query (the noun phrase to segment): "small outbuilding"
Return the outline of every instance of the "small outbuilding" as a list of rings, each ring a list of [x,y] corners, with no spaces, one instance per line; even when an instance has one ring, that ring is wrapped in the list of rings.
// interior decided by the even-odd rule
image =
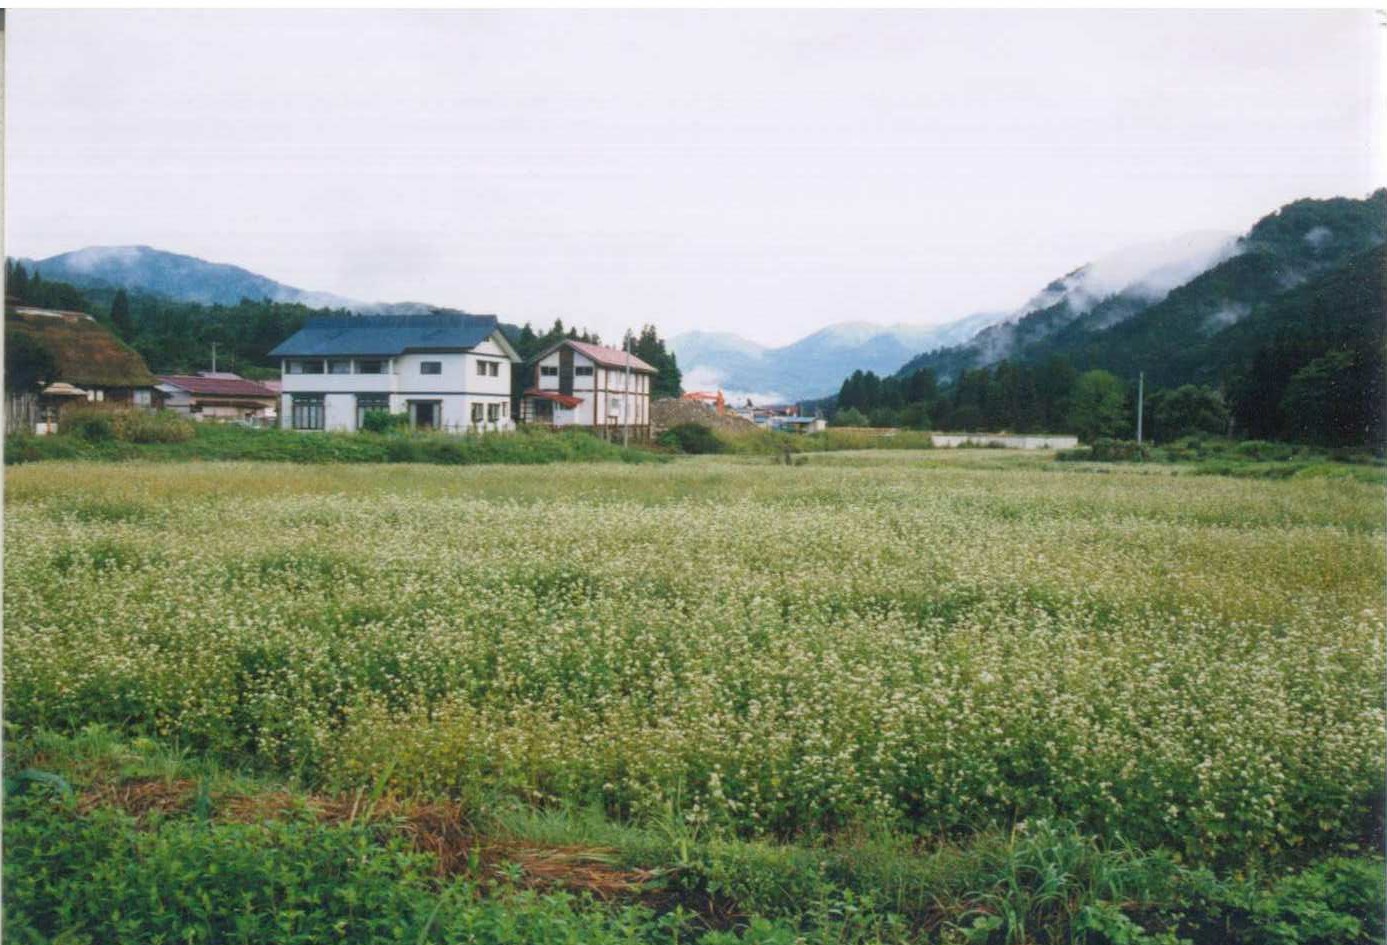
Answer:
[[[280,394],[264,385],[228,372],[200,372],[192,375],[159,375],[157,389],[161,406],[197,420],[272,422],[277,415],[276,407]]]

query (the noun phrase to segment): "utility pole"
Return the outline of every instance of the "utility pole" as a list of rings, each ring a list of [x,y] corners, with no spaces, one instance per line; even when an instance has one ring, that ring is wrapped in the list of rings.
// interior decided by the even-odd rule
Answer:
[[[211,342],[211,373],[215,374],[217,371],[216,352],[217,342]]]
[[[631,333],[628,328],[625,338],[625,371],[622,408],[623,426],[623,438],[622,443],[623,447],[629,446],[629,428],[630,398],[629,394],[631,375]]]
[[[1137,417],[1136,438],[1139,445],[1143,442],[1143,418],[1144,396],[1144,372],[1139,372],[1139,386],[1137,410]]]

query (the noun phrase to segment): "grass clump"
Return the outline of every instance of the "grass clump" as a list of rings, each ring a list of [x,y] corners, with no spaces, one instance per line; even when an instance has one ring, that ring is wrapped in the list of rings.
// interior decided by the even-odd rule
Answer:
[[[668,429],[657,438],[659,445],[688,454],[711,454],[723,452],[726,447],[723,440],[708,426],[696,423],[684,423]]]
[[[195,422],[172,411],[123,410],[112,414],[112,426],[115,437],[122,441],[139,444],[158,443],[183,443],[193,439],[196,433]]]

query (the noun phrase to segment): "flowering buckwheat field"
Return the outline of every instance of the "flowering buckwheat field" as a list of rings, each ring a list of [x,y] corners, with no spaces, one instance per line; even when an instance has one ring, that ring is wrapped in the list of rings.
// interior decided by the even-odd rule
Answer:
[[[653,466],[313,468],[243,464],[29,466],[8,471],[4,658],[5,707],[12,733],[82,730],[94,724],[325,792],[387,787],[400,796],[447,798],[467,808],[577,806],[632,825],[666,817],[715,836],[800,842],[866,826],[929,839],[1058,818],[1105,837],[1221,869],[1347,848],[1371,833],[1384,773],[1382,488],[1321,478],[1271,482],[1173,474],[1167,469],[1102,471],[1017,457],[865,454],[817,457],[805,467],[708,459]]]

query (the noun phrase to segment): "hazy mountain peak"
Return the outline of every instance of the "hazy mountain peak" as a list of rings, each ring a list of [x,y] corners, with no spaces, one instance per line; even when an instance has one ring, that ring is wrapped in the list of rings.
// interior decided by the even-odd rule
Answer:
[[[1166,239],[1133,244],[1099,257],[1052,282],[1013,314],[1014,319],[1065,301],[1074,314],[1083,314],[1100,302],[1115,295],[1124,294],[1150,301],[1157,301],[1174,288],[1241,251],[1242,243],[1236,234],[1217,231],[1195,231]]]
[[[901,322],[886,324],[860,320],[832,323],[786,345],[770,348],[728,332],[686,332],[674,337],[669,344],[679,359],[689,389],[720,388],[737,401],[749,396],[759,402],[796,400],[833,394],[846,374],[859,369],[883,374],[893,372],[911,356],[924,348],[945,346],[963,341],[984,325],[1002,318],[1003,314],[985,313],[942,324],[924,325]]]
[[[245,298],[297,303],[317,308],[339,308],[364,313],[410,314],[431,312],[436,306],[413,302],[393,303],[366,302],[329,293],[301,289],[231,264],[213,262],[144,245],[92,246],[38,260],[23,260],[26,266],[49,278],[88,288],[123,288],[201,304],[235,305]]]

